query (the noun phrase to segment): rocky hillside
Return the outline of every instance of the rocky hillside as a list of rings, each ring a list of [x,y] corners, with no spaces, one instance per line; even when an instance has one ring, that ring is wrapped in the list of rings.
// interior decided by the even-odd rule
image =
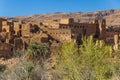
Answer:
[[[69,13],[59,12],[47,14],[32,15],[28,16],[18,16],[14,18],[17,20],[22,20],[26,22],[26,21],[41,22],[44,20],[49,19],[55,19],[59,20],[61,18],[70,18],[70,17],[75,19],[76,22],[82,22],[80,23],[85,22],[91,22],[94,20],[92,19],[99,18],[105,18],[107,21],[107,26],[119,26],[120,24],[120,10],[119,9],[117,10],[112,9],[110,10],[101,11],[89,12],[75,12]]]

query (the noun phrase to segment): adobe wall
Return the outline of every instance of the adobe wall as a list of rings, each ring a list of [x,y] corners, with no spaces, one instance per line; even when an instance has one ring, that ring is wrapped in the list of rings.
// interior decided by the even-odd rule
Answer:
[[[31,36],[37,33],[39,33],[39,29],[40,29],[38,25],[36,24],[32,24],[34,23],[28,22],[30,23],[22,24],[22,29],[21,30],[22,36]]]
[[[55,28],[59,28],[59,22],[58,22],[51,20],[46,20],[43,22],[43,26],[46,26],[48,28],[53,28],[51,29]]]
[[[111,43],[114,44],[118,44],[119,42],[119,36],[118,32],[106,32],[106,36],[105,34],[106,39],[106,43],[110,43],[109,44]]]
[[[50,29],[47,31],[49,35],[50,35],[54,38],[60,41],[61,42],[70,42],[71,40],[71,29]]]
[[[23,43],[23,48],[25,51],[28,47],[30,43],[30,39],[32,38],[26,37],[22,37]]]
[[[32,26],[32,24],[28,23],[26,24],[22,24],[22,36],[30,36],[30,26]]]
[[[9,57],[13,55],[13,50],[14,50],[12,45],[7,43],[0,43],[0,56],[7,57]]]
[[[60,20],[60,24],[69,24],[74,23],[74,19],[72,18],[64,18]]]
[[[15,50],[22,50],[23,48],[23,42],[22,38],[16,37],[14,40],[14,44]]]
[[[3,21],[2,22],[2,30],[5,29],[6,29],[7,33],[8,32],[14,31],[14,26],[13,22]]]
[[[2,30],[2,23],[4,20],[5,19],[0,18],[0,33]]]
[[[0,35],[0,42],[2,42],[6,43],[4,42],[8,43],[9,41],[8,42],[9,34],[8,32],[1,32]]]
[[[84,24],[86,31],[86,36],[95,35],[96,34],[97,26],[94,24]]]
[[[8,25],[4,26],[2,26],[2,30],[5,29],[7,31],[5,32],[10,32],[10,26]]]
[[[104,19],[103,18],[102,22],[99,23],[100,35],[99,39],[105,40],[106,36],[105,37],[106,31],[106,20]]]
[[[21,29],[22,31],[22,23],[18,22],[14,22],[14,29],[16,36],[18,31],[19,32]]]
[[[30,39],[30,43],[34,42],[43,43],[48,43],[48,35],[44,33],[39,33],[35,35]]]
[[[96,33],[96,29],[97,25],[96,24],[82,23],[72,23],[70,24],[60,24],[59,27],[61,29],[71,29],[71,34],[73,34],[75,38],[79,35],[83,35],[87,36],[94,35]]]
[[[2,19],[0,19],[0,33],[2,30]]]

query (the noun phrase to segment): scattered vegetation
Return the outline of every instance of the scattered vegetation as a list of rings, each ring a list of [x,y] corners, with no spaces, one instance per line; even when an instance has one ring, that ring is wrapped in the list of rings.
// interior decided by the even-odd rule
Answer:
[[[83,41],[83,43],[80,47],[78,50],[78,48],[74,42],[75,41],[73,41],[69,43],[65,43],[62,48],[62,52],[58,55],[58,60],[56,66],[56,70],[57,70],[61,71],[62,75],[60,80],[113,80],[111,79],[115,80],[119,80],[119,78],[117,74],[120,74],[115,72],[117,72],[116,70],[117,68],[119,72],[118,65],[120,68],[119,61],[118,63],[114,62],[114,60],[111,55],[111,47],[107,45],[103,44],[101,45],[98,43],[97,45],[96,42],[94,42],[92,37],[86,38],[85,36],[82,41]]]
[[[74,40],[69,43],[64,43],[62,46],[61,52],[57,53],[54,55],[52,56],[56,57],[56,62],[55,66],[51,71],[48,67],[53,63],[49,61],[48,61],[50,57],[50,51],[48,47],[45,44],[37,43],[36,42],[31,44],[28,49],[26,53],[19,58],[21,58],[21,62],[20,62],[11,68],[6,68],[6,66],[2,65],[0,65],[0,80],[8,80],[6,79],[13,80],[119,80],[120,78],[120,60],[119,55],[120,57],[119,51],[114,52],[112,51],[110,46],[109,45],[101,44],[101,42],[97,41],[97,43],[94,41],[92,37],[86,38],[85,36],[82,41],[82,45],[79,46],[81,47],[78,47]],[[50,64],[47,63],[52,63]]]

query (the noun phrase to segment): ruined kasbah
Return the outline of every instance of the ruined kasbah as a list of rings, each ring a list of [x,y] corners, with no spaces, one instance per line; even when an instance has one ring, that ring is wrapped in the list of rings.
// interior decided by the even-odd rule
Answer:
[[[74,18],[68,18],[60,19],[59,21],[55,20],[46,20],[42,22],[38,23],[30,22],[26,22],[10,20],[0,18],[0,57],[11,57],[15,51],[20,50],[26,50],[29,45],[33,42],[44,43],[48,45],[50,47],[51,51],[58,49],[61,47],[62,43],[67,42],[71,42],[69,41],[74,40],[77,44],[78,45],[82,44],[82,40],[81,42],[82,36],[86,36],[87,37],[93,35],[93,38],[99,42],[100,43],[104,41],[107,44],[112,44],[113,51],[114,50],[118,50],[119,38],[119,33],[114,31],[111,31],[107,28],[106,24],[106,20],[104,19],[97,19],[97,18],[92,21],[94,22],[84,23],[79,23],[74,21]]]

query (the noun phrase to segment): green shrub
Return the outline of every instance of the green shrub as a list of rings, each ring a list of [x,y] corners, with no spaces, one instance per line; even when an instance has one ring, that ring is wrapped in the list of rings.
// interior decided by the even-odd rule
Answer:
[[[2,64],[0,64],[0,72],[3,72],[6,68],[6,66]]]
[[[95,40],[94,42],[92,37],[87,37],[89,38],[84,37],[82,41],[83,44],[81,45],[79,49],[78,48],[74,42],[73,40],[72,42],[63,44],[62,49],[62,51],[57,57],[56,71],[60,70],[59,71],[63,74],[62,75],[61,79],[64,80],[107,80],[112,78],[113,74],[113,68],[114,68],[112,63],[112,59],[110,55],[110,46],[104,45],[106,44],[100,45],[96,45]]]
[[[64,80],[74,80],[74,77],[76,80],[79,79],[78,65],[77,66],[78,62],[77,60],[78,58],[79,53],[78,55],[77,52],[77,48],[78,50],[77,45],[73,42],[75,41],[73,41],[69,43],[65,43],[63,44],[61,53],[57,56],[57,60],[56,69],[58,71],[60,71],[61,75],[65,75],[61,78]],[[76,74],[77,72],[78,74]]]
[[[50,56],[50,51],[46,44],[41,43],[37,43],[35,42],[33,43],[29,46],[26,54],[25,57],[26,58],[29,60],[35,61],[34,62],[43,60]]]

